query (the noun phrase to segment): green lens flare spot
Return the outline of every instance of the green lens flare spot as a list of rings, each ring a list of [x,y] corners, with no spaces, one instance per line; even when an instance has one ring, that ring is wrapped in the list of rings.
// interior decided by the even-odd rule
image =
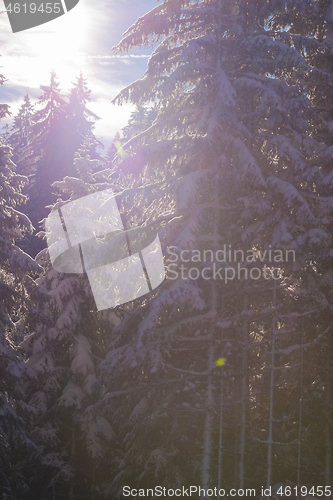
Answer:
[[[220,358],[216,360],[215,363],[216,366],[222,366],[226,363],[226,359],[224,358]]]

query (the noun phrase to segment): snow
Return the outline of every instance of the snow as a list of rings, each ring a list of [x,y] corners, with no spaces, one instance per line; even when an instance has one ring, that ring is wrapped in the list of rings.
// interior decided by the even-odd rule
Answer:
[[[71,355],[73,359],[71,365],[71,370],[73,374],[80,374],[86,376],[94,370],[94,364],[91,357],[92,352],[90,343],[86,337],[82,334],[77,334],[74,338],[76,342],[75,343],[71,350]]]
[[[71,380],[65,387],[61,396],[59,399],[59,406],[71,407],[73,406],[78,409],[81,409],[83,405],[83,401],[86,397],[85,393],[81,387],[76,384]]]

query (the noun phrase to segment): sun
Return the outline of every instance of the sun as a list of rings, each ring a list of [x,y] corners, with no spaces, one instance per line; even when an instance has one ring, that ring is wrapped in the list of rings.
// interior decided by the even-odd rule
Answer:
[[[80,60],[84,58],[84,54],[91,35],[91,29],[89,21],[89,11],[86,6],[80,3],[67,13],[52,21],[43,25],[29,30],[26,34],[22,33],[21,37],[24,38],[25,46],[33,59],[39,64],[40,69],[45,75],[45,70],[51,71],[53,68],[64,80],[73,79],[74,68],[80,65]]]

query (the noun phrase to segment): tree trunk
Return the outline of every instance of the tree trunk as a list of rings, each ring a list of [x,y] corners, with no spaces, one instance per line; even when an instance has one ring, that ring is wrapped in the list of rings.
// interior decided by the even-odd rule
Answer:
[[[95,488],[95,484],[96,468],[95,461],[93,458],[93,469],[92,486],[92,493],[91,500],[94,500],[95,497],[94,492]]]
[[[211,477],[210,474],[212,445],[211,440],[212,425],[213,411],[213,382],[212,378],[213,362],[213,356],[214,352],[213,345],[213,338],[211,338],[210,343],[208,350],[208,371],[209,371],[207,388],[206,397],[206,410],[204,432],[203,452],[202,469],[202,481],[203,489],[206,490],[209,486]],[[204,499],[206,495],[202,494],[201,498]]]
[[[242,371],[241,386],[240,403],[241,407],[240,422],[240,440],[239,453],[240,457],[239,464],[239,488],[243,488],[244,484],[244,473],[245,453],[246,431],[246,419],[248,399],[248,360],[248,322],[246,318],[243,323],[242,332]],[[248,295],[245,293],[243,300],[243,310],[248,311]]]
[[[221,367],[220,376],[220,409],[219,432],[219,438],[218,461],[218,490],[219,492],[222,486],[222,461],[223,429],[223,390],[224,386],[223,375],[223,371]],[[223,332],[223,328],[221,331],[221,346],[222,348]],[[218,496],[218,500],[220,499],[220,496]],[[221,351],[221,355],[223,354]]]
[[[331,452],[332,454],[331,447],[331,410],[330,412],[331,404],[331,370],[330,361],[328,358],[327,364],[327,368],[326,375],[327,379],[326,384],[326,414],[325,437],[325,485],[330,487],[331,483]]]
[[[302,428],[302,421],[303,399],[303,353],[304,331],[304,316],[302,321],[302,325],[301,348],[301,363],[300,386],[300,395],[299,418],[299,425],[298,448],[298,454],[297,477],[297,486],[300,487],[301,485],[301,478],[300,474],[301,470],[301,450]],[[298,497],[299,499],[299,492]]]
[[[214,387],[213,382],[214,354],[215,319],[217,308],[217,288],[216,281],[212,279],[210,303],[210,308],[212,312],[212,321],[211,334],[208,349],[208,365],[207,367],[208,373],[206,399],[206,409],[204,429],[203,448],[202,471],[202,480],[203,490],[208,489],[211,476],[210,471],[211,465],[212,443],[211,444],[212,425],[214,400],[213,391]],[[216,181],[214,189],[215,210],[213,212],[213,219],[211,227],[213,255],[216,255],[217,241],[219,237],[219,183]],[[204,493],[203,492],[201,498],[205,498]]]
[[[329,420],[327,420],[325,430],[325,448],[326,446],[325,453],[325,485],[330,487],[331,483],[331,479],[330,481],[331,475],[331,435],[330,424]]]
[[[72,434],[71,451],[71,455],[72,463],[74,466],[75,447],[75,426],[73,422],[72,425]],[[72,475],[69,494],[69,500],[74,500],[74,490],[75,474]]]
[[[271,341],[271,351],[270,374],[270,384],[269,407],[269,427],[267,445],[268,443],[267,468],[267,475],[266,488],[269,488],[271,485],[272,469],[272,458],[273,436],[273,425],[274,419],[273,414],[274,392],[274,378],[275,356],[275,345],[276,323],[276,316],[274,311],[273,316],[272,324]],[[274,280],[273,305],[275,308],[276,302],[276,295],[275,282]]]

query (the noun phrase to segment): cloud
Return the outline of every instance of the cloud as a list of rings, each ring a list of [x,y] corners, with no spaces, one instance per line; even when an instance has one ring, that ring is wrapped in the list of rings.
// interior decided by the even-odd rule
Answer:
[[[19,33],[12,33],[7,15],[0,15],[0,71],[8,80],[0,90],[0,102],[5,102],[11,105],[11,110],[14,115],[21,103],[25,94],[29,93],[34,100],[41,95],[40,85],[48,85],[50,77],[50,71],[54,70],[58,75],[61,89],[66,94],[81,71],[87,80],[89,87],[92,91],[90,109],[103,118],[96,125],[96,135],[102,136],[107,143],[114,137],[115,133],[125,126],[133,107],[130,103],[119,107],[111,105],[111,101],[123,87],[142,77],[146,70],[149,54],[147,49],[131,54],[113,55],[111,49],[120,41],[122,33],[130,27],[138,17],[143,15],[156,5],[155,0],[102,0],[93,4],[88,0],[80,0],[79,4],[72,11],[47,24]]]
[[[114,60],[133,59],[148,59],[150,56],[150,54],[144,54],[138,55],[140,54],[127,54],[123,55],[104,55],[90,56],[86,56],[90,59],[105,60]]]

